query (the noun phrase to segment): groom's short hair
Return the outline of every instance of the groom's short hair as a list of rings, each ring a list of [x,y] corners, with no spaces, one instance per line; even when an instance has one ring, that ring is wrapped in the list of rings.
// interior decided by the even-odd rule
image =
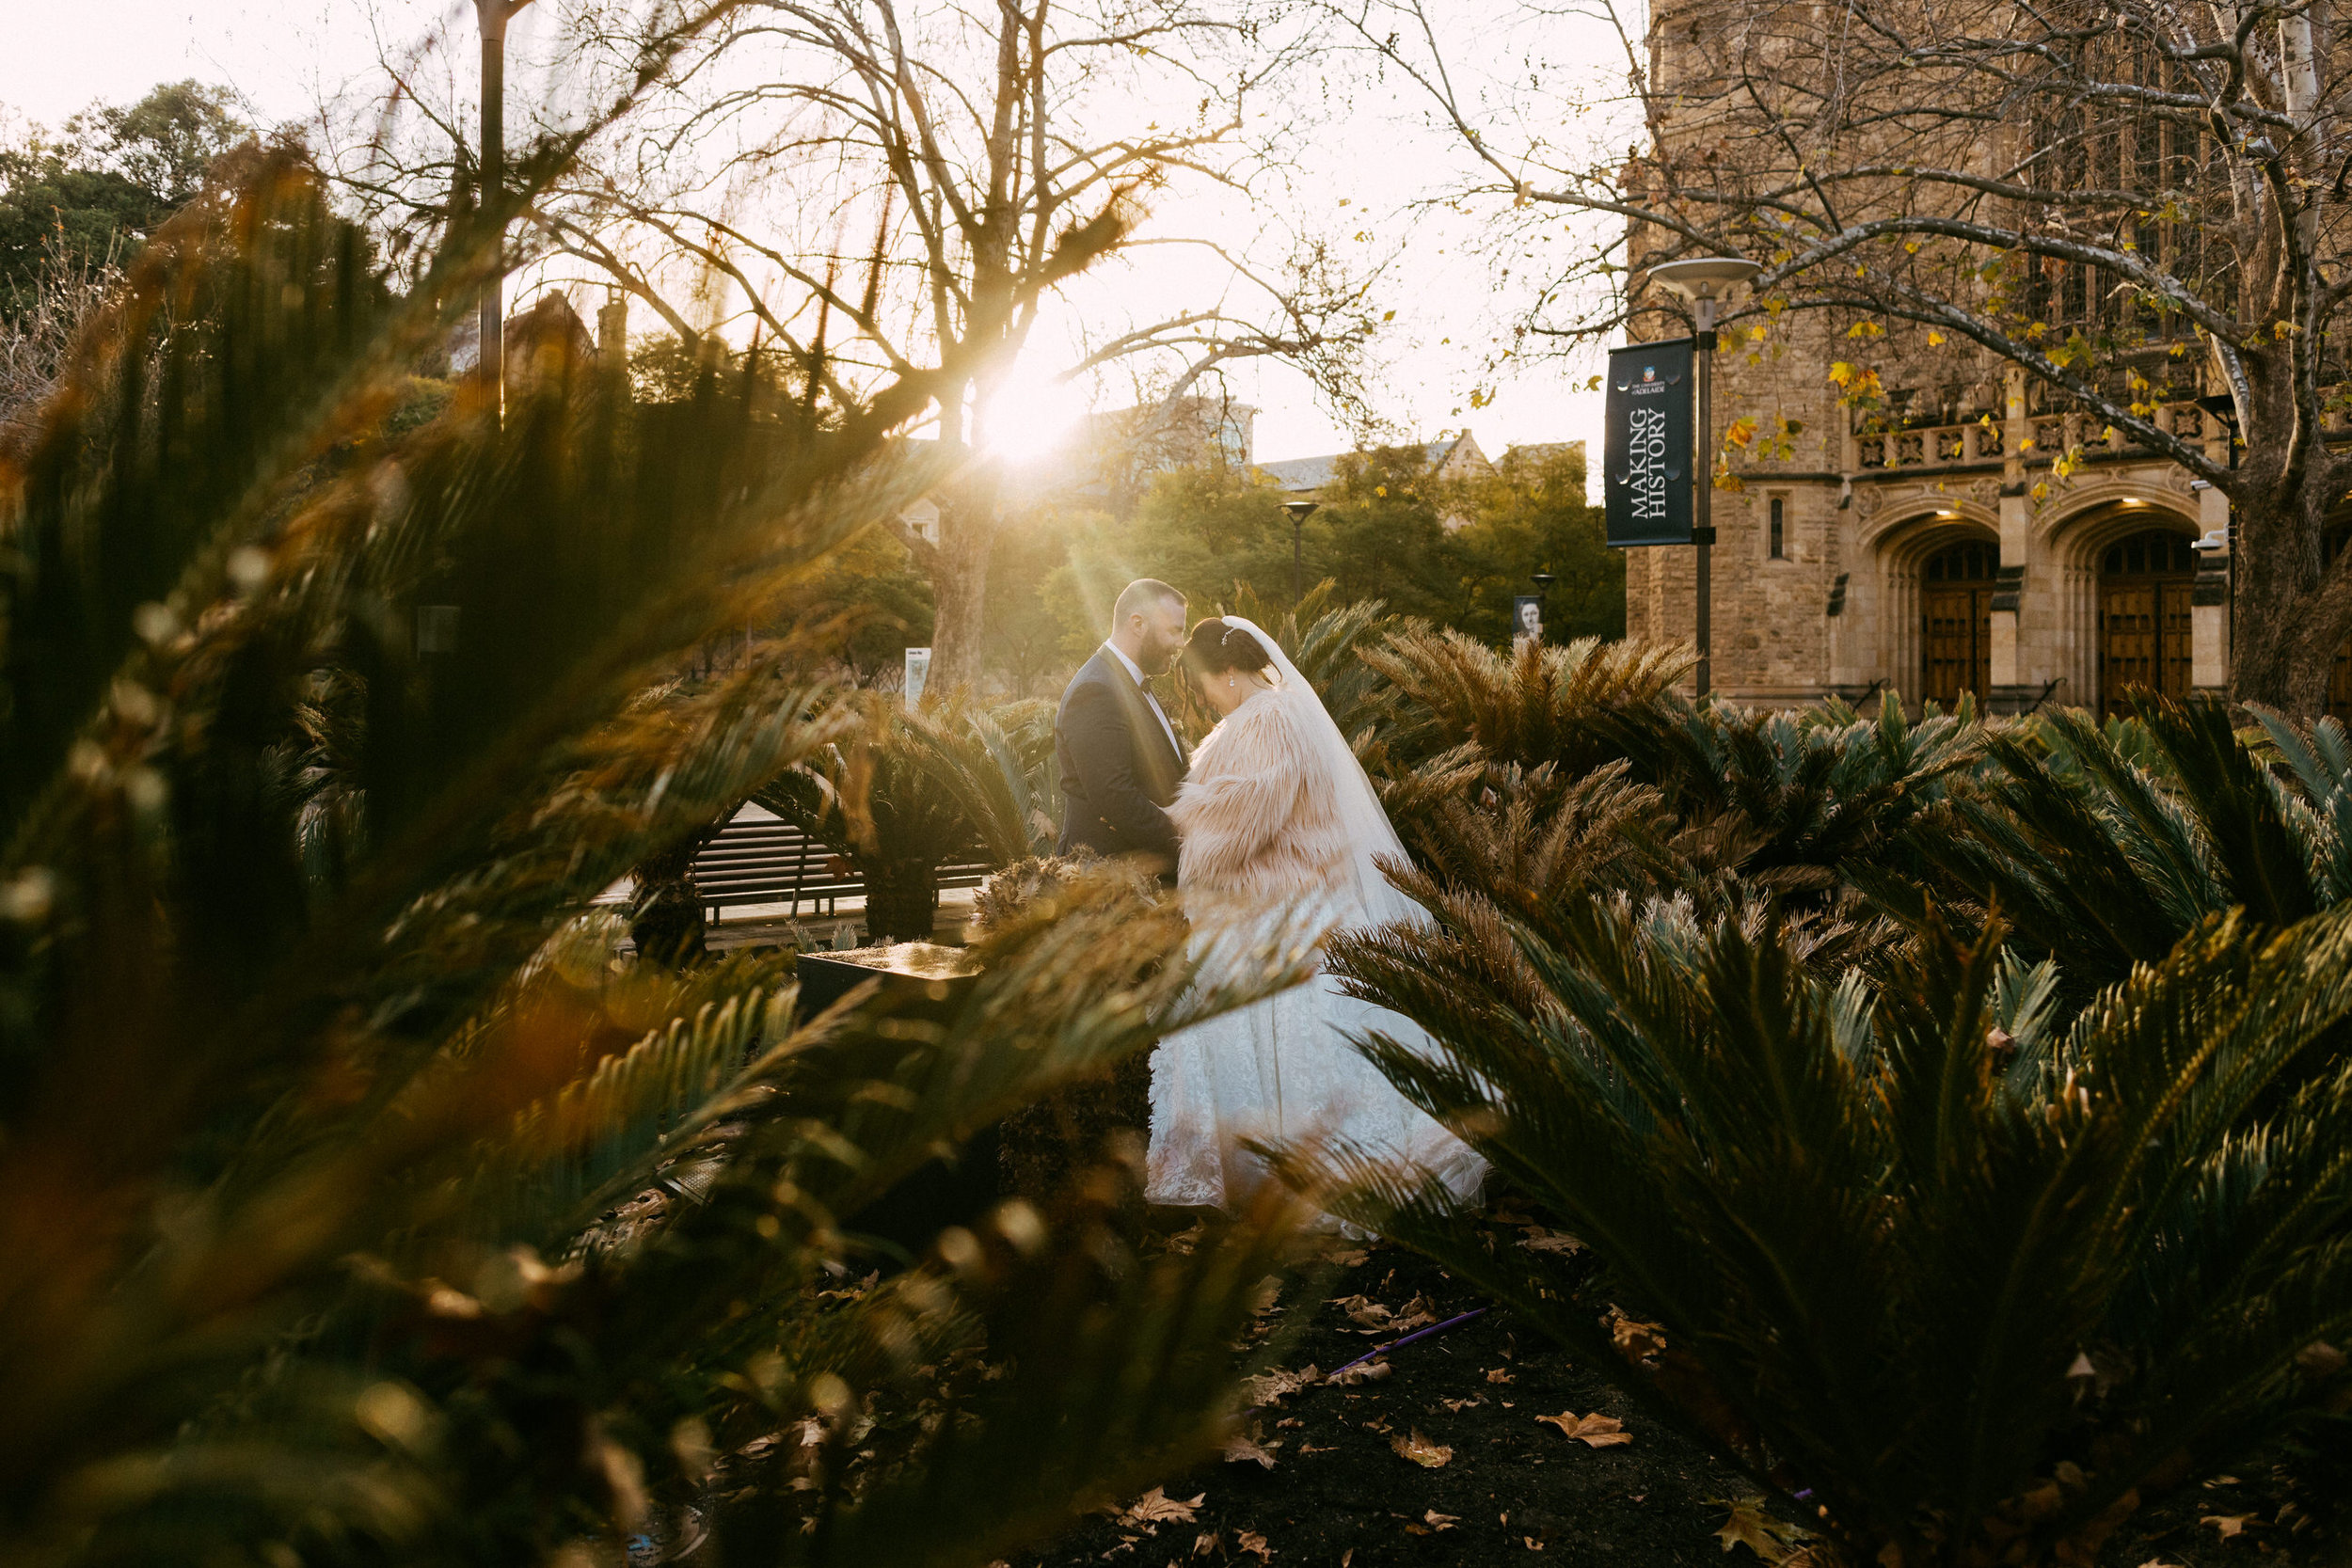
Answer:
[[[1162,603],[1172,603],[1182,607],[1188,605],[1187,596],[1171,585],[1159,579],[1144,578],[1133,581],[1123,589],[1114,605],[1113,628],[1123,626],[1129,617]]]

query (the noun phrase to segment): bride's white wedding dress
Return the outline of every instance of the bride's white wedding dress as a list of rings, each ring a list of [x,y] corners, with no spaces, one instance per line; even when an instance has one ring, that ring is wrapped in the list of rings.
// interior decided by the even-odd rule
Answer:
[[[1201,968],[1212,974],[1228,950],[1246,958],[1279,933],[1352,927],[1420,916],[1376,868],[1375,858],[1403,857],[1402,846],[1364,773],[1319,699],[1270,638],[1246,621],[1226,617],[1259,638],[1276,660],[1277,685],[1248,697],[1204,739],[1169,811],[1181,834],[1180,892],[1199,926]],[[1401,1095],[1348,1039],[1375,1030],[1407,1044],[1426,1044],[1427,1036],[1399,1014],[1344,995],[1320,967],[1309,982],[1168,1037],[1152,1055],[1151,1126],[1145,1196],[1157,1205],[1229,1208],[1268,1178],[1263,1164],[1241,1147],[1242,1140],[1343,1140],[1365,1153],[1430,1170],[1464,1198],[1478,1193],[1486,1164],[1473,1151]]]

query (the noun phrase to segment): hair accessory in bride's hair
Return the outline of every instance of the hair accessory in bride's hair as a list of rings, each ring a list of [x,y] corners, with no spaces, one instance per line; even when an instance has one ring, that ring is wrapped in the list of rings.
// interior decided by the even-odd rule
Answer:
[[[1239,673],[1271,678],[1271,659],[1264,642],[1246,625],[1233,625],[1216,616],[1198,622],[1187,641],[1184,656],[1187,666],[1204,677]]]

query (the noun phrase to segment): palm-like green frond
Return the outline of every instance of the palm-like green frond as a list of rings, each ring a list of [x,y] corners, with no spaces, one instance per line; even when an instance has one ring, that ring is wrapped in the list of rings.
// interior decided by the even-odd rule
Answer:
[[[1552,939],[1458,899],[1431,903],[1437,935],[1402,929],[1339,942],[1333,965],[1355,989],[1414,1018],[1441,1044],[1434,1059],[1382,1039],[1366,1049],[1410,1098],[1454,1125],[1596,1249],[1629,1308],[1664,1323],[1671,1354],[1648,1370],[1619,1359],[1594,1314],[1534,1262],[1491,1255],[1442,1196],[1343,1155],[1321,1171],[1294,1155],[1299,1179],[1354,1182],[1351,1213],[1422,1246],[1514,1303],[1765,1479],[1799,1476],[1857,1558],[1894,1544],[1908,1561],[1962,1560],[2015,1538],[2095,1544],[2133,1488],[2185,1450],[2211,1465],[2321,1395],[2285,1370],[2297,1350],[2352,1322],[2341,1238],[2352,1203],[2351,1079],[2310,1068],[2352,1016],[2352,917],[2325,912],[2274,936],[2258,921],[2221,919],[2050,1040],[2052,976],[2002,954],[1994,932],[1967,946],[1931,933],[1912,957],[1882,958],[1873,982],[1818,975],[1768,919],[1662,926],[1620,899],[1551,911]],[[1524,960],[1518,985],[1460,993],[1425,976],[1462,944],[1491,942],[1499,920]],[[2025,1498],[2064,1459],[2095,1478],[2054,1513]],[[2114,1386],[2090,1403],[2068,1371],[2088,1350]],[[1993,1033],[2014,1023],[2026,1041],[2013,1059]]]
[[[2149,702],[2133,720],[2098,722],[2069,709],[2037,716],[2033,726],[1994,736],[1989,750],[2000,771],[1976,791],[1957,797],[1919,844],[1919,853],[1949,893],[1998,910],[2024,940],[2061,956],[2078,984],[2120,981],[2133,964],[2157,961],[2201,921],[2235,907],[2278,927],[2337,902],[2324,795],[2296,793],[2233,732],[2219,705]],[[2324,766],[2281,726],[2285,737],[2325,789]]]
[[[1532,768],[1549,761],[1572,775],[1626,754],[1626,731],[1656,721],[1661,701],[1692,667],[1685,649],[1584,639],[1557,647],[1522,640],[1507,655],[1457,632],[1415,627],[1392,633],[1381,645],[1360,651],[1361,662],[1395,687],[1406,704],[1388,743],[1391,754],[1408,763],[1470,741],[1494,761]]]
[[[278,166],[165,238],[0,493],[7,562],[0,722],[0,1175],[21,1200],[0,1217],[0,1369],[12,1418],[0,1437],[0,1513],[10,1560],[68,1563],[194,1557],[538,1560],[696,1497],[704,1451],[835,1417],[946,1346],[962,1351],[1018,1279],[1073,1278],[1047,1339],[1005,1366],[1009,1409],[1069,1408],[1075,1424],[992,1425],[988,1464],[939,1468],[924,1494],[964,1537],[1004,1473],[1031,1472],[996,1528],[1079,1506],[1139,1460],[1083,1436],[1196,1444],[1227,1389],[1232,1325],[1286,1221],[1271,1214],[1156,1279],[1103,1274],[1104,1236],[1004,1210],[887,1287],[841,1289],[878,1256],[857,1216],[901,1179],[1017,1103],[1143,1048],[1164,1028],[1295,974],[1298,954],[1271,950],[1239,992],[1192,992],[1179,916],[1115,887],[1066,889],[1053,912],[997,931],[962,1005],[923,1021],[872,1007],[793,1020],[786,958],[686,970],[617,966],[600,891],[802,765],[859,756],[867,715],[822,681],[820,640],[794,629],[798,591],[832,545],[903,507],[930,477],[888,435],[924,401],[920,376],[824,418],[755,384],[707,379],[687,404],[636,409],[552,347],[501,416],[467,404],[396,440],[378,419],[410,349],[439,330],[441,293],[393,301],[308,179]],[[747,670],[687,689],[671,677],[713,630],[753,623],[787,627]],[[739,1530],[745,1557],[807,1559],[853,1535],[848,1512],[834,1532]],[[1159,1402],[1122,1427],[1075,1379]],[[891,1521],[909,1559],[951,1549],[919,1520]],[[1032,1273],[968,1269],[972,1246],[1025,1252]]]

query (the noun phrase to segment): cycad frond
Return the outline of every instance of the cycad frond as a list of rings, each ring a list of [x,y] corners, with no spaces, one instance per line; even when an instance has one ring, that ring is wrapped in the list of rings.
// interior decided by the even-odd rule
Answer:
[[[1359,654],[1363,663],[1393,685],[1407,704],[1388,744],[1391,754],[1407,763],[1472,740],[1492,760],[1532,768],[1549,761],[1572,775],[1625,754],[1624,731],[1654,721],[1658,703],[1689,670],[1692,658],[1684,649],[1585,639],[1556,647],[1523,639],[1506,655],[1458,632],[1412,626]]]
[[[792,630],[731,678],[681,689],[680,661],[721,627],[795,624],[796,593],[831,545],[901,509],[930,475],[889,433],[923,404],[921,375],[822,418],[755,385],[707,380],[689,404],[639,409],[555,351],[501,417],[468,404],[397,439],[377,420],[407,354],[471,288],[391,302],[312,182],[275,166],[260,185],[173,231],[0,495],[8,592],[0,641],[0,1178],[21,1200],[2,1212],[0,1501],[11,1560],[58,1563],[295,1553],[308,1561],[538,1560],[694,1495],[696,1432],[741,1443],[822,1414],[971,1335],[990,1285],[936,1266],[848,1304],[857,1215],[900,1178],[1024,1099],[1141,1048],[1163,1027],[1296,975],[1300,954],[1274,952],[1226,993],[1189,994],[1182,921],[1128,895],[1068,890],[1055,920],[1011,921],[981,956],[989,968],[944,1022],[852,1008],[787,1024],[785,958],[622,970],[599,892],[825,748],[853,755],[865,716],[817,677],[817,638]],[[1241,1233],[1187,1285],[1195,1317],[1085,1319],[1067,1347],[1155,1392],[1168,1402],[1135,1433],[1193,1435],[1221,1393],[1231,1281],[1270,1241]],[[995,1464],[1076,1478],[1065,1432],[997,1429]],[[1102,1256],[1099,1234],[1041,1230],[1008,1210],[991,1223],[1050,1268]],[[1051,1345],[1006,1371],[1009,1391],[1051,1401],[1071,1387]]]
[[[1897,1546],[1907,1562],[1953,1561],[2025,1538],[2026,1555],[2089,1550],[2183,1449],[2209,1465],[2324,1398],[2324,1386],[2286,1372],[2296,1352],[2352,1322],[2352,1281],[2340,1239],[2352,1201],[2352,1075],[2323,1063],[2352,1018],[2352,911],[2321,913],[2277,934],[2242,916],[2216,921],[2051,1039],[2053,975],[2000,951],[1997,927],[1963,946],[1932,930],[1907,955],[1884,955],[1868,979],[1816,975],[1769,919],[1660,923],[1620,901],[1553,911],[1545,936],[1460,897],[1432,905],[1436,934],[1404,928],[1336,943],[1332,966],[1358,990],[1427,1027],[1442,1048],[1435,1058],[1378,1038],[1366,1051],[1410,1099],[1451,1123],[1596,1250],[1628,1307],[1664,1323],[1669,1354],[1646,1366],[1621,1360],[1583,1302],[1534,1260],[1495,1256],[1432,1189],[1348,1155],[1291,1150],[1290,1171],[1360,1222],[1413,1243],[1511,1302],[1765,1481],[1799,1475],[1855,1558]],[[2063,1459],[2096,1478],[2054,1513],[2024,1498]],[[1455,955],[1505,931],[1524,960],[1506,984]],[[2067,1375],[2085,1350],[2099,1358],[2103,1393],[2090,1401]],[[1993,1031],[2013,1023],[2026,1042],[2012,1059]]]

